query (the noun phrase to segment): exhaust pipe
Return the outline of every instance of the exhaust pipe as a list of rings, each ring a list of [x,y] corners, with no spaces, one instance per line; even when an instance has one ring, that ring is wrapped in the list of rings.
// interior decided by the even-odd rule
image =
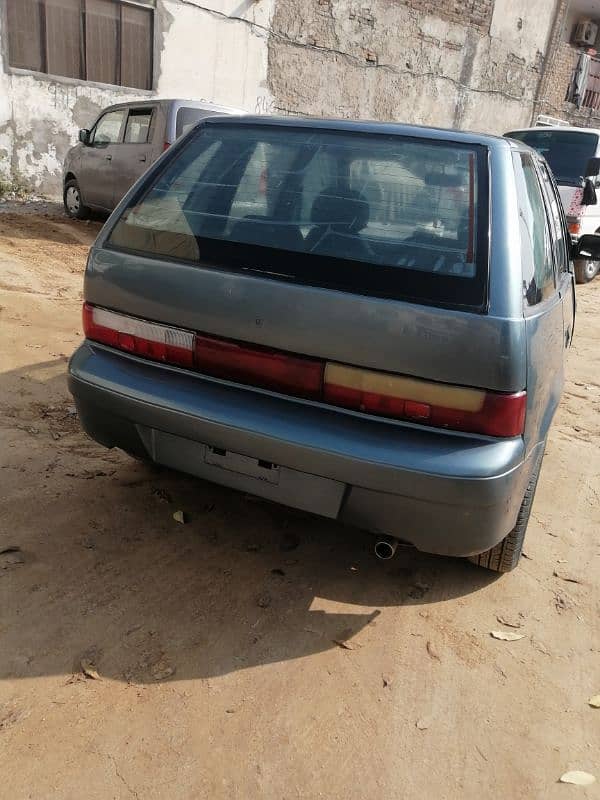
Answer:
[[[376,541],[374,549],[375,555],[382,560],[390,560],[395,555],[399,542],[398,540],[392,537],[384,537]]]

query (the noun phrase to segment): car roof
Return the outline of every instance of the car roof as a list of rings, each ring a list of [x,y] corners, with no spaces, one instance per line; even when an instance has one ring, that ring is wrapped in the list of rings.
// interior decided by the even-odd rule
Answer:
[[[181,98],[170,98],[156,97],[156,98],[125,101],[108,106],[102,109],[101,114],[111,110],[133,107],[141,107],[161,105],[166,106],[173,105],[219,111],[227,111],[239,115],[245,114],[241,109],[229,107],[202,100],[193,100]]]
[[[216,124],[223,125],[250,125],[255,126],[309,128],[317,130],[335,130],[359,133],[368,133],[432,139],[469,145],[483,145],[491,149],[504,149],[508,147],[519,149],[521,143],[512,141],[501,136],[450,129],[413,125],[395,122],[320,118],[291,116],[287,117],[246,115],[242,116],[233,115],[225,117],[210,117],[200,124],[212,125]]]
[[[589,133],[600,135],[600,129],[567,125],[563,126],[554,126],[538,125],[540,126],[511,128],[507,133],[514,132],[545,131],[563,131]]]

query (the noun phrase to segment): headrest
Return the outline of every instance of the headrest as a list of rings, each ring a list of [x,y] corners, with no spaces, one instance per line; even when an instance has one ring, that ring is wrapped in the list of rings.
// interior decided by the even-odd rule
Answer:
[[[315,199],[311,212],[311,223],[318,225],[327,225],[337,232],[353,234],[360,232],[368,224],[370,213],[369,204],[364,195],[356,191],[345,188],[339,188],[331,186],[322,191]]]

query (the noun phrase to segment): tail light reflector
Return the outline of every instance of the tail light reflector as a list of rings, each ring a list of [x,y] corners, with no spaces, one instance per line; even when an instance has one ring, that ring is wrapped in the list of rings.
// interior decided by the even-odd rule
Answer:
[[[371,414],[419,423],[430,426],[499,437],[511,437],[523,434],[526,414],[526,392],[503,393],[446,384],[358,368],[206,336],[124,315],[85,303],[83,309],[83,328],[87,338],[138,356],[191,369],[216,377]]]
[[[83,311],[83,328],[86,337],[93,340],[142,357],[189,368],[194,366],[194,334],[184,330],[149,322],[136,318],[116,313],[84,303]]]
[[[526,408],[526,393],[507,394],[444,384],[361,369],[328,362],[325,370],[324,383],[324,400],[333,404],[373,414],[397,418],[460,431],[480,433],[503,438],[523,434]]]
[[[269,389],[301,397],[321,399],[324,363],[318,360],[295,356],[265,348],[251,347],[228,341],[197,335],[195,341],[195,366],[200,371],[213,376]]]

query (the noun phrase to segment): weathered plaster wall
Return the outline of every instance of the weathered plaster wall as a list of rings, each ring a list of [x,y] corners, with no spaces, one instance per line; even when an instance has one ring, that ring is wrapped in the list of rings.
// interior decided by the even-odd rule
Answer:
[[[193,0],[158,0],[155,17],[154,93],[25,72],[8,68],[5,1],[0,1],[0,177],[12,178],[31,188],[49,195],[61,195],[62,165],[67,150],[76,142],[78,129],[89,126],[103,107],[125,100],[153,96],[205,99],[251,111],[266,109],[272,104],[266,86],[268,58],[266,39],[272,0],[207,0],[204,4]]]
[[[543,59],[553,20],[554,0],[441,0],[435,3],[422,0],[351,0],[276,0],[269,46],[269,85],[275,108],[288,112],[399,120],[496,132],[529,123],[541,74]]]
[[[156,0],[154,80],[155,95],[207,99],[253,112],[303,114],[397,120],[498,132],[530,123],[541,81],[544,59],[553,24],[557,0]],[[5,0],[0,0],[0,175],[11,173],[40,192],[60,193],[62,162],[80,127],[89,125],[101,107],[147,93],[10,70],[7,63],[6,36],[3,30]],[[567,0],[560,0],[560,7],[567,7]]]
[[[259,111],[271,101],[267,88],[268,51],[267,44],[273,0],[169,0],[160,3],[160,15],[170,17],[172,23],[165,39],[161,57],[161,69],[156,88],[160,96],[196,97],[249,111]]]

